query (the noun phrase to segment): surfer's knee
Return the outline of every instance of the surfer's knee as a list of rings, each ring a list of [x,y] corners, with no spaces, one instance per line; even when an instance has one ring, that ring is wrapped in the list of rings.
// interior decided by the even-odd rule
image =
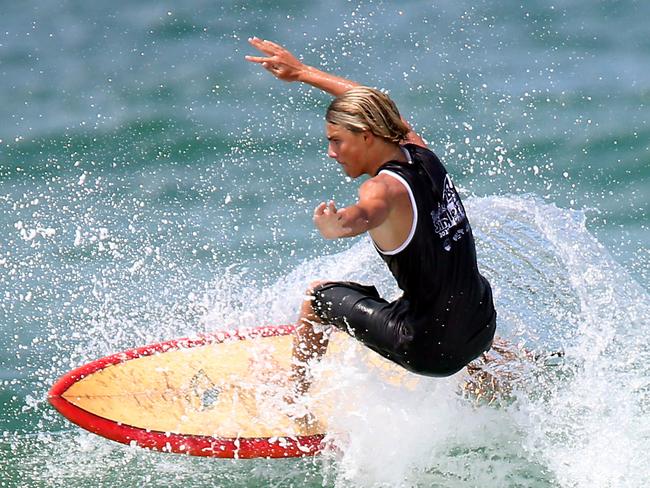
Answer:
[[[305,294],[302,309],[302,316],[310,315],[310,316],[314,314],[313,303],[316,298],[316,293],[318,290],[329,282],[325,280],[318,280],[310,283]],[[311,320],[315,317],[310,317]]]
[[[309,284],[307,294],[311,296],[313,296],[314,292],[323,286],[329,283],[331,281],[325,280],[316,280],[314,281],[313,281]]]

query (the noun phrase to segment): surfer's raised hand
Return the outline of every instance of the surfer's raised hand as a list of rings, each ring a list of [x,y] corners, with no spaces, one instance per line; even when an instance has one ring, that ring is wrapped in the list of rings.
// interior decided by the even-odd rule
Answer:
[[[301,62],[286,49],[274,42],[253,37],[248,40],[250,44],[267,56],[245,56],[245,59],[251,62],[260,64],[277,78],[287,82],[300,81],[322,90],[334,96],[339,95],[358,85],[356,82],[326,73]]]
[[[286,49],[274,42],[253,37],[248,40],[251,45],[267,56],[245,56],[245,59],[251,62],[260,64],[268,71],[276,77],[281,80],[289,82],[297,81],[302,73],[307,67],[301,62]]]
[[[352,229],[344,224],[343,216],[336,208],[334,201],[327,203],[323,202],[314,209],[313,222],[323,237],[327,239],[333,239],[349,235],[349,234]]]

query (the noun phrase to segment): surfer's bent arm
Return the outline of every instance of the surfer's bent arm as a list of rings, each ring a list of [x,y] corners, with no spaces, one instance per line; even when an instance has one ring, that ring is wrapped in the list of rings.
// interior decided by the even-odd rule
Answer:
[[[355,87],[360,86],[359,83],[327,73],[301,62],[286,49],[274,42],[253,37],[249,39],[249,43],[267,56],[245,56],[246,60],[260,64],[273,75],[279,79],[287,82],[300,81],[326,92],[335,97],[340,95]],[[404,142],[426,147],[425,141],[416,133],[405,119],[401,117],[402,121],[411,129]]]
[[[356,236],[368,231],[382,224],[388,217],[390,210],[387,185],[379,181],[369,180],[361,186],[359,193],[359,202],[354,205],[338,210],[333,201],[321,203],[314,211],[314,223],[323,237],[327,239],[331,239]]]

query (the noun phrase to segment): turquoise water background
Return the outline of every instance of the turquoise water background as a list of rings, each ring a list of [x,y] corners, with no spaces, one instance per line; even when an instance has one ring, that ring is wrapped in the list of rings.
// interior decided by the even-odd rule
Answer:
[[[650,260],[649,204],[650,198],[650,3],[639,1],[541,1],[257,2],[78,2],[1,2],[0,16],[0,486],[604,486],[643,486],[650,467],[643,454],[650,446],[649,296]],[[128,448],[83,432],[59,417],[44,400],[49,387],[62,373],[98,357],[142,344],[224,328],[294,321],[304,285],[313,278],[345,278],[373,282],[388,296],[398,292],[365,238],[328,242],[312,230],[311,213],[318,202],[331,198],[343,205],[353,202],[358,183],[347,180],[327,157],[322,116],[330,97],[308,87],[282,83],[242,58],[253,53],[245,40],[253,35],[278,41],[316,67],[388,90],[406,117],[445,162],[466,203],[477,240],[480,267],[494,285],[502,334],[537,349],[565,348],[571,364],[564,375],[532,379],[511,406],[471,408],[457,397],[450,381],[424,381],[418,393],[391,389],[347,357],[340,360],[341,382],[366,393],[338,415],[341,451],[312,460],[236,461],[194,459]]]

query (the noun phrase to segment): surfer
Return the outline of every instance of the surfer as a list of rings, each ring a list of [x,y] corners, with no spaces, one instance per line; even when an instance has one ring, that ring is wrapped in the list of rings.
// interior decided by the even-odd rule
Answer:
[[[281,81],[306,83],[335,96],[326,113],[327,155],[338,162],[349,177],[370,176],[359,188],[357,204],[339,209],[333,201],[319,203],[313,214],[314,224],[325,239],[352,237],[368,232],[377,251],[388,266],[403,294],[392,303],[380,297],[375,287],[351,282],[318,281],[309,285],[308,298],[303,303],[294,338],[292,378],[296,394],[304,394],[310,386],[309,363],[321,357],[326,350],[332,325],[348,333],[384,357],[415,373],[443,377],[457,373],[492,347],[496,326],[496,316],[490,284],[478,271],[473,235],[463,204],[445,167],[424,141],[400,115],[394,102],[383,92],[319,70],[300,61],[281,45],[254,37],[249,41],[263,56],[245,56],[248,61],[259,64]]]

